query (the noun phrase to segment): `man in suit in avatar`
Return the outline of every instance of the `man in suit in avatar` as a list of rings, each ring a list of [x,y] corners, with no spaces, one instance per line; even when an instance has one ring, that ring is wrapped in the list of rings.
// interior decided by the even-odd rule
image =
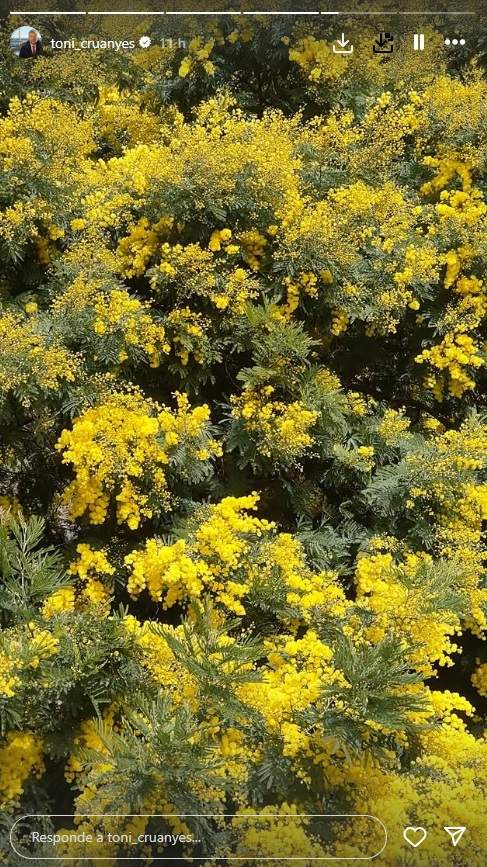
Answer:
[[[19,57],[24,58],[35,58],[42,54],[43,49],[42,47],[42,43],[38,37],[37,30],[31,29],[28,34],[28,40],[21,45],[19,53]]]

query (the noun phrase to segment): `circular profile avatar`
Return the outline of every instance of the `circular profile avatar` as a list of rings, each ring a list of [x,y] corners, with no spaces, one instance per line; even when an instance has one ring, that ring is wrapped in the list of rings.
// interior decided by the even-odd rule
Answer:
[[[11,34],[10,41],[10,48],[21,58],[37,58],[43,51],[41,34],[34,28],[28,25],[25,25],[18,28]]]

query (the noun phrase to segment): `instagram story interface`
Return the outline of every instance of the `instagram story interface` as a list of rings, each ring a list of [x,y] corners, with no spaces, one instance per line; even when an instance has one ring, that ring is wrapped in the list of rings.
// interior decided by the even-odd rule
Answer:
[[[270,2],[48,2],[10,2],[0,27],[0,858],[7,865],[235,864],[280,867],[372,861],[383,867],[485,867],[487,860],[487,24],[476,4],[417,6]]]

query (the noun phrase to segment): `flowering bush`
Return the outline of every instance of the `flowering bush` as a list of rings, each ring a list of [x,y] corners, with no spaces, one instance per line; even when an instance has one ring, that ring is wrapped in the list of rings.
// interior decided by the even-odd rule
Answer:
[[[292,817],[283,838],[306,858],[360,856],[364,841],[355,829],[334,828],[326,843],[302,814],[372,814],[387,824],[390,842],[376,863],[393,866],[410,862],[402,827],[424,825],[429,834],[417,854],[423,867],[463,867],[483,867],[486,859],[487,765],[487,581],[487,424],[485,419],[487,287],[487,81],[481,59],[450,63],[439,31],[428,31],[428,53],[405,44],[387,60],[368,51],[373,34],[361,29],[354,57],[333,55],[327,26],[227,16],[201,27],[188,41],[118,55],[104,52],[55,53],[21,65],[2,51],[0,137],[0,808],[9,820],[14,813],[76,814],[79,829],[105,828],[102,814],[126,814],[124,829],[141,833],[149,826],[146,814],[167,813],[170,830],[196,829],[222,859],[235,851],[273,857],[279,817]],[[467,825],[468,833],[457,849],[446,846],[444,825]],[[178,820],[180,813],[211,815],[235,814],[222,824]],[[248,815],[275,813],[257,838]],[[122,850],[105,843],[99,854],[115,862]],[[6,832],[0,851],[12,858]]]

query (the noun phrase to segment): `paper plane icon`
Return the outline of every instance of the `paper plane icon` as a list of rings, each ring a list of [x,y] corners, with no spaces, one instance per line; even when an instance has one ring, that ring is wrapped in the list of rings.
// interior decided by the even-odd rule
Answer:
[[[452,843],[454,847],[456,847],[466,830],[466,827],[461,826],[455,827],[446,827],[445,825],[444,829],[448,834],[451,838]]]

